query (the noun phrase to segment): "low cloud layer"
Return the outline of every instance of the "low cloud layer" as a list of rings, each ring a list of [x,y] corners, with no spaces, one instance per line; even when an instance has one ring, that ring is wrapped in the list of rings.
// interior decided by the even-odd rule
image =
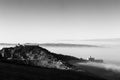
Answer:
[[[113,64],[101,63],[94,63],[90,62],[88,63],[78,63],[81,65],[91,66],[101,68],[108,70],[112,70],[114,72],[119,72],[120,74],[120,66],[118,65]]]

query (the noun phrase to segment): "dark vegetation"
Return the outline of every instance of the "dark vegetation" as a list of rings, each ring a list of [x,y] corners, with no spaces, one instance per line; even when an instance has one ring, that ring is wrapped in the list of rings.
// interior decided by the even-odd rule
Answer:
[[[61,70],[53,68],[37,67],[27,66],[19,65],[4,63],[0,63],[0,80],[105,80],[103,79],[98,77],[90,74],[88,73],[82,72],[78,72],[70,70]]]
[[[34,45],[19,45],[15,47],[6,48],[2,48],[4,49],[0,50],[0,80],[106,80],[104,79],[99,77],[94,74],[92,74],[86,71],[82,70],[81,70],[72,64],[72,62],[77,61],[81,61],[83,60],[75,57],[64,55],[52,53],[49,51],[41,47]]]

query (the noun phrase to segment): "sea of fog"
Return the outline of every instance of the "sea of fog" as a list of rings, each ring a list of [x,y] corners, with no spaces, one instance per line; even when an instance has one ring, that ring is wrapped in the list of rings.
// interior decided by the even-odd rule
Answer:
[[[78,47],[68,47],[70,46],[66,47],[67,46],[63,47],[65,46],[60,47],[59,45],[59,47],[47,46],[41,46],[47,49],[52,52],[59,53],[57,54],[62,54],[74,56],[80,58],[84,58],[86,59],[90,56],[95,57],[97,59],[103,59],[105,63],[110,63],[118,65],[120,65],[120,41],[64,41],[60,42],[57,43],[66,43],[79,44],[83,44],[96,45],[100,47],[86,47],[88,46],[84,47],[86,46],[82,47],[84,46]],[[9,47],[13,45],[0,45],[0,49],[4,47]]]
[[[87,59],[90,55],[91,56],[97,59],[103,59],[104,61],[104,63],[91,63],[93,62],[85,63],[78,63],[78,65],[92,66],[96,67],[101,68],[112,71],[116,73],[116,71],[119,75],[120,71],[120,41],[81,41],[75,42],[77,41],[71,41],[70,43],[70,41],[67,43],[82,44],[96,45],[100,47],[86,47],[88,46],[84,47],[86,46],[82,47],[84,46],[78,47],[54,47],[42,46],[52,52],[59,53],[57,54],[62,54],[74,56],[79,58],[83,58]],[[110,76],[114,76],[115,75],[111,75],[110,73]],[[68,42],[64,42],[62,43],[66,43]],[[116,74],[115,76],[116,77]]]
[[[84,44],[95,45],[100,46],[98,47],[86,47],[88,46],[84,47],[86,46],[82,47],[83,46],[79,47],[62,47],[64,46],[60,47],[54,47],[50,46],[52,47],[48,46],[50,47],[46,46],[42,46],[52,52],[58,53],[61,54],[70,55],[80,58],[84,58],[86,59],[90,56],[95,57],[97,59],[103,59],[105,63],[111,63],[115,64],[120,65],[120,41],[63,41],[65,42],[61,41],[64,43]]]

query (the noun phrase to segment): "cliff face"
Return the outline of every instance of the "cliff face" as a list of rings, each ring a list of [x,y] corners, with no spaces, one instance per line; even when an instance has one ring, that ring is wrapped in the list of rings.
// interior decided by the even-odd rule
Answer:
[[[4,49],[0,50],[0,60],[5,61],[5,60],[10,61],[15,61],[19,62],[23,64],[27,64],[37,66],[41,66],[51,68],[65,69],[69,69],[71,68],[67,66],[67,62],[68,63],[66,60],[68,56],[58,55],[54,53],[52,53],[45,49],[41,47],[34,45],[30,46],[32,45],[19,45],[19,46],[7,48],[2,48]]]

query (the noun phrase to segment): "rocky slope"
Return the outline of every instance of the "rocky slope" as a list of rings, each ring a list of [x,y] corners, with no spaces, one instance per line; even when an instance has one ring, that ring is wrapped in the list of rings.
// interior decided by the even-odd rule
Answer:
[[[41,66],[51,68],[65,69],[66,70],[71,69],[72,64],[71,66],[70,61],[71,60],[78,60],[80,59],[71,56],[67,56],[53,53],[37,45],[19,45],[15,47],[5,48],[1,49],[0,52],[0,60],[4,62],[5,61],[14,63],[23,64],[37,66]]]

